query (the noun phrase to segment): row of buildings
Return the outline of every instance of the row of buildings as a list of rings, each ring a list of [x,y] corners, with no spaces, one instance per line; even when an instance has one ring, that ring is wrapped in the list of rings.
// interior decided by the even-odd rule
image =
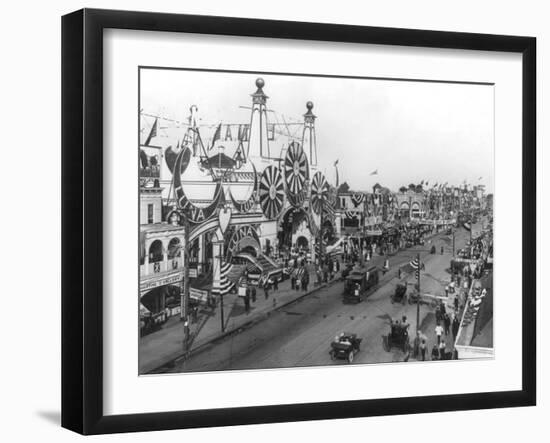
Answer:
[[[370,192],[352,190],[345,184],[331,184],[319,169],[313,103],[307,102],[302,123],[293,123],[297,136],[282,133],[268,120],[267,100],[262,79],[257,79],[248,124],[215,125],[208,140],[202,138],[209,129],[198,124],[198,107],[191,106],[188,125],[161,128],[162,118],[142,115],[142,138],[139,149],[140,163],[140,299],[143,313],[160,313],[172,306],[177,309],[185,264],[189,269],[191,296],[198,301],[208,301],[227,292],[235,281],[245,273],[251,278],[281,278],[284,261],[299,250],[308,255],[314,263],[319,261],[325,248],[340,239],[351,237],[364,241],[397,231],[402,225],[415,224],[431,225],[435,228],[452,223],[468,208],[483,209],[487,202],[483,187],[453,187],[442,184],[430,188],[412,185],[393,191],[376,184]],[[188,251],[189,263],[184,263],[184,251]]]

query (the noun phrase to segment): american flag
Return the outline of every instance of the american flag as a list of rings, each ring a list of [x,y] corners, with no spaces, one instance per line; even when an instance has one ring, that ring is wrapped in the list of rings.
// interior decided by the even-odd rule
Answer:
[[[422,265],[418,259],[419,258],[414,258],[416,259],[411,260],[409,264],[415,271],[415,276],[418,280],[419,276],[419,273],[422,267]]]
[[[228,277],[232,267],[232,264],[227,262],[222,262],[220,273],[220,278],[219,283],[215,282],[212,289],[212,295],[226,295],[231,289],[234,283],[229,280]]]

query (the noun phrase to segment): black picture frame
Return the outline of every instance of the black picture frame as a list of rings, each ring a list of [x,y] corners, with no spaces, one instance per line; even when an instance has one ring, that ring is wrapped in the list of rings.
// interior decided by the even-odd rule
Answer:
[[[218,17],[84,9],[62,17],[62,339],[62,426],[83,434],[95,434],[294,421],[525,406],[536,405],[536,38],[525,37],[385,28]],[[522,159],[523,163],[522,240],[522,389],[514,391],[282,405],[106,416],[103,411],[103,341],[102,337],[103,231],[103,150],[102,146],[103,128],[103,31],[109,28],[308,40],[508,52],[522,54],[523,79],[522,116]]]

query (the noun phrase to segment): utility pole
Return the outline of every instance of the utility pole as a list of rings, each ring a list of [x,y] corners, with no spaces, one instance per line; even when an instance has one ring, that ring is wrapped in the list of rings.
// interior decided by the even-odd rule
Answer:
[[[453,228],[453,255],[453,259],[455,256],[455,236],[456,230],[457,229]]]

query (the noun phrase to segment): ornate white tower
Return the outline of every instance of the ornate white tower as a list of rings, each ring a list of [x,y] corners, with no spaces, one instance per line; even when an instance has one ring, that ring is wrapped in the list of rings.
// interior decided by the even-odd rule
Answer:
[[[252,106],[248,145],[247,158],[251,158],[252,160],[264,158],[269,158],[270,154],[268,138],[268,126],[266,102],[268,97],[263,91],[262,87],[266,84],[262,78],[258,78],[256,81],[257,91],[252,95]]]
[[[307,111],[304,115],[304,127],[302,139],[302,146],[304,150],[308,155],[311,167],[317,167],[317,149],[316,145],[315,122],[316,116],[312,112],[313,106],[313,102],[309,101],[306,104]]]

